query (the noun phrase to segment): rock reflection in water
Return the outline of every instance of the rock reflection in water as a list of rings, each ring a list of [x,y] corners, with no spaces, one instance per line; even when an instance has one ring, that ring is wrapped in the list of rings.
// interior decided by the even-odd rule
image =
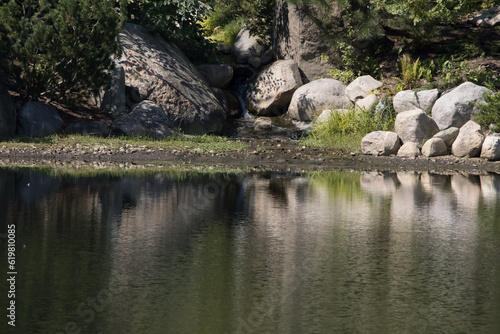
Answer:
[[[18,241],[26,246],[18,251],[20,279],[18,318],[21,333],[62,333],[69,322],[83,332],[98,333],[321,333],[333,332],[406,333],[492,332],[500,323],[500,254],[499,175],[441,175],[429,173],[335,172],[295,175],[268,173],[246,174],[207,174],[152,172],[114,175],[105,173],[90,177],[77,177],[24,170],[0,170],[0,220],[17,225]]]

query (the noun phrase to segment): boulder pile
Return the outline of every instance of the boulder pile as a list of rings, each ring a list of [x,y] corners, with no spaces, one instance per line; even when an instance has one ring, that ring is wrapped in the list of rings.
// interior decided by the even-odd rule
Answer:
[[[394,108],[397,113],[395,124],[395,131],[392,136],[378,131],[369,134],[362,139],[361,145],[363,154],[382,155],[394,155],[413,158],[422,155],[429,157],[443,156],[451,153],[457,157],[481,157],[491,160],[500,160],[500,135],[493,133],[485,135],[480,126],[471,119],[473,115],[479,111],[472,102],[479,103],[486,103],[483,96],[485,92],[491,93],[488,88],[466,82],[439,97],[436,90],[415,92],[411,91],[404,91],[397,94],[393,100]],[[395,135],[402,145],[394,145],[394,139]],[[425,111],[430,112],[430,116]]]

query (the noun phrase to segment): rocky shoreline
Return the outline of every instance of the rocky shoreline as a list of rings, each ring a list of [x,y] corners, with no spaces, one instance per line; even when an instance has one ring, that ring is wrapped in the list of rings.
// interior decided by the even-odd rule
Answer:
[[[298,172],[348,169],[359,171],[399,171],[403,170],[416,171],[426,171],[447,174],[459,173],[472,174],[500,173],[500,162],[495,162],[480,158],[458,158],[454,156],[405,158],[394,156],[375,156],[358,153],[344,153],[329,149],[311,148],[299,145],[295,142],[285,140],[245,140],[249,148],[222,152],[198,152],[182,147],[165,149],[142,146],[127,145],[113,148],[103,145],[72,147],[57,146],[41,149],[34,147],[8,147],[0,145],[0,166],[43,166],[85,168],[128,167],[154,166],[163,167],[174,166],[188,169],[197,166],[211,167],[223,170],[263,170],[289,172]]]

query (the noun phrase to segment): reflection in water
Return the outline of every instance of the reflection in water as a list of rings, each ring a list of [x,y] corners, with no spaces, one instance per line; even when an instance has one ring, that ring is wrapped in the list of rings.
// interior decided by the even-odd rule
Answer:
[[[27,169],[23,170],[0,170],[0,221],[17,225],[18,259],[17,332],[24,333],[175,333],[464,333],[494,332],[500,324],[500,230],[499,175],[466,176],[423,173],[335,172],[309,175],[263,174],[243,174],[237,175],[152,172],[136,175],[103,174],[90,177],[57,176]],[[1,251],[5,253],[7,244],[1,242]]]

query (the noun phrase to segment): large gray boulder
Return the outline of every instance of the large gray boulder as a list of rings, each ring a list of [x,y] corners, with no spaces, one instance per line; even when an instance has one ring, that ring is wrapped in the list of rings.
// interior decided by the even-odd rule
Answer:
[[[459,128],[470,120],[473,113],[479,112],[479,110],[471,104],[471,102],[486,103],[482,95],[486,92],[491,92],[488,88],[476,85],[470,82],[465,82],[448,93],[442,96],[437,100],[432,109],[432,117],[441,130],[451,127],[457,127]]]
[[[32,137],[54,134],[61,130],[63,122],[57,110],[53,106],[38,102],[27,102],[21,109],[18,116],[18,123],[17,134]]]
[[[12,137],[15,133],[16,129],[16,106],[7,90],[4,86],[0,84],[0,139],[4,139]]]
[[[302,85],[302,81],[298,69],[297,63],[292,60],[281,60],[275,62],[259,73],[255,79],[250,84],[248,89],[246,98],[247,108],[249,112],[258,116],[279,116],[285,111],[290,102],[295,91]]]
[[[164,112],[169,122],[173,123],[175,128],[180,128],[185,134],[198,134],[217,133],[221,132],[226,119],[225,111],[216,98],[210,88],[197,69],[177,47],[156,36],[151,35],[144,27],[132,24],[127,24],[119,35],[120,43],[123,49],[123,56],[120,62],[124,68],[126,75],[126,85],[137,88],[142,99],[154,101]]]
[[[422,148],[422,155],[429,157],[442,156],[447,154],[448,152],[448,147],[443,139],[434,137],[430,139],[425,142]]]
[[[244,26],[238,34],[234,42],[232,49],[232,54],[236,63],[241,64],[252,64],[252,62],[259,61],[256,66],[254,62],[254,67],[257,67],[261,64],[268,64],[272,59],[272,54],[269,47],[262,38],[254,34],[247,28]]]
[[[352,106],[352,103],[345,93],[345,87],[343,83],[337,80],[331,79],[319,79],[310,82],[297,89],[293,95],[288,111],[288,115],[293,119],[299,121],[311,121],[317,112],[326,108],[333,109],[346,109]]]
[[[168,119],[164,111],[152,101],[145,100],[134,107],[134,108],[130,114],[121,116],[114,120],[111,126],[115,133],[122,133],[129,136],[145,136],[157,139],[162,139],[172,135],[173,133],[173,126]]]
[[[210,87],[218,88],[222,89],[226,87],[232,79],[234,74],[233,68],[226,64],[205,64],[197,66],[197,68],[201,74],[206,80]]]
[[[127,112],[126,101],[125,72],[125,71],[122,65],[116,64],[112,71],[111,84],[110,88],[106,91],[101,102],[100,106],[102,110],[110,112],[114,116],[114,118]]]
[[[454,142],[452,146],[452,152],[454,156],[461,157],[477,157],[480,155],[483,143],[485,138],[483,133],[479,124],[478,124],[473,121],[468,121],[465,125],[460,128],[459,134]]]
[[[361,99],[367,98],[371,92],[381,87],[383,83],[374,79],[374,78],[369,75],[365,75],[357,78],[346,87],[346,95],[350,98],[353,103]]]
[[[388,156],[393,155],[397,153],[401,146],[400,140],[398,136],[395,132],[383,131],[376,131],[368,134],[362,139],[361,143],[361,147],[363,154],[366,154],[378,156]]]
[[[434,121],[434,120],[421,110],[417,109],[408,111],[397,114],[395,122],[395,131],[401,139],[403,143],[412,142],[417,143],[420,148],[424,141],[432,137],[440,130]]]
[[[309,82],[327,74],[328,70],[340,64],[339,57],[332,47],[324,37],[324,33],[310,17],[307,11],[315,11],[314,6],[304,6],[292,4],[284,0],[277,0],[273,33],[273,49],[276,59],[292,59],[297,62],[303,76],[304,82]],[[321,58],[322,53],[330,58],[330,62],[324,62]],[[337,10],[333,10],[328,14],[338,16],[341,12]]]
[[[484,141],[481,152],[481,158],[484,158],[489,160],[496,161],[500,160],[500,136],[487,136]]]
[[[430,111],[432,107],[438,98],[440,92],[436,89],[431,90],[427,90],[416,92],[409,90],[402,91],[396,94],[393,100],[393,104],[395,112],[399,113],[410,110],[419,109],[426,111],[428,110]]]

